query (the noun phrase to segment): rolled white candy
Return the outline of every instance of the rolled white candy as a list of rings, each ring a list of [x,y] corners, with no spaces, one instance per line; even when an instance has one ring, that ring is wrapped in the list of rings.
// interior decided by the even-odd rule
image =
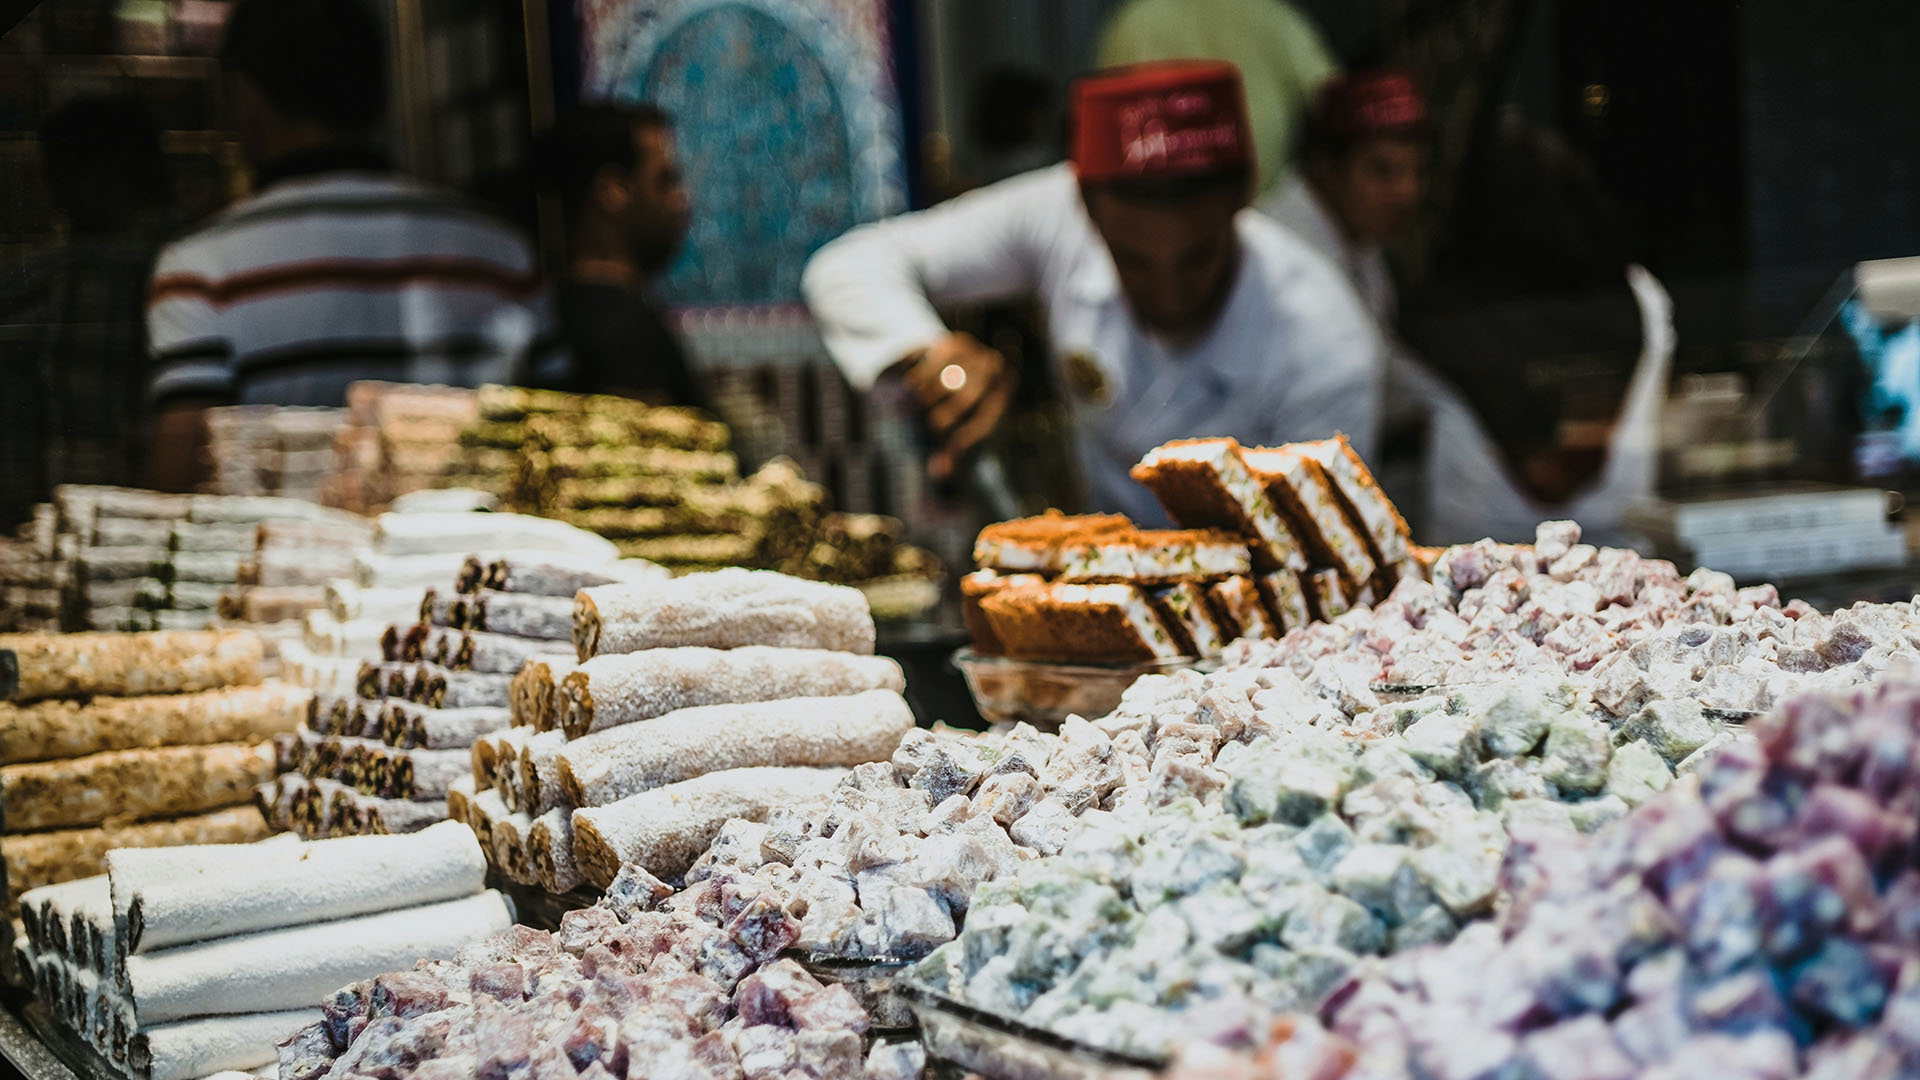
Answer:
[[[510,909],[501,894],[490,891],[471,897],[361,917],[243,935],[125,958],[123,969],[136,1011],[144,1027],[190,1017],[295,1008],[321,999],[342,985],[392,970],[411,968],[420,959],[451,959],[460,947],[505,930],[513,922]]]
[[[759,766],[849,766],[888,759],[915,721],[905,700],[892,690],[874,690],[855,695],[695,707],[592,734],[557,748],[558,777],[568,799],[578,806],[601,806],[637,793],[712,772]]]
[[[316,1007],[289,1010],[206,1017],[144,1028],[132,1037],[128,1053],[130,1067],[145,1080],[187,1080],[229,1070],[249,1070],[276,1060],[278,1041],[321,1019],[322,1014]]]
[[[570,739],[694,706],[795,698],[850,695],[873,689],[905,690],[904,676],[898,664],[889,658],[812,650],[750,646],[727,650],[697,647],[655,649],[639,653],[599,656],[585,662],[563,679],[563,727]]]
[[[659,878],[676,878],[685,872],[728,820],[739,817],[761,822],[774,808],[806,803],[825,797],[847,772],[840,769],[782,768],[748,768],[715,773],[638,794],[607,806],[574,811],[575,857],[584,875],[602,890],[611,884],[623,863],[635,863]]]
[[[469,828],[447,821],[410,835],[349,837],[307,844],[303,858],[289,865],[239,866],[217,876],[187,876],[145,886],[132,896],[128,918],[128,938],[134,953],[146,953],[195,941],[349,917],[454,899],[479,892],[484,885],[485,860]]]
[[[857,589],[796,578],[771,571],[732,568],[637,585],[612,585],[583,589],[574,600],[573,639],[580,658],[683,646],[726,648],[755,645],[871,654],[875,644],[875,628],[867,597]]]

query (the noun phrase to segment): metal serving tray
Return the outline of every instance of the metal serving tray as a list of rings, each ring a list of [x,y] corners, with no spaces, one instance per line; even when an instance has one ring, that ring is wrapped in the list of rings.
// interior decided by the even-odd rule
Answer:
[[[1498,685],[1494,682],[1474,682],[1468,683],[1405,684],[1399,683],[1371,683],[1369,689],[1384,700],[1391,702],[1400,702],[1437,694],[1445,694],[1455,690]],[[1726,723],[1745,724],[1765,714],[1757,711],[1721,709],[1702,705],[1702,712],[1707,718]]]
[[[871,958],[854,958],[801,951],[792,955],[807,972],[823,983],[844,985],[868,1012],[872,1030],[881,1033],[913,1031],[915,1025],[914,1016],[899,987],[917,961],[893,957]]]
[[[1138,1077],[1143,1080],[1164,1070],[1168,1062],[1125,1054],[1090,1045],[968,1004],[907,978],[894,984],[918,1022],[921,1038],[931,1060],[994,1080],[1094,1080]]]

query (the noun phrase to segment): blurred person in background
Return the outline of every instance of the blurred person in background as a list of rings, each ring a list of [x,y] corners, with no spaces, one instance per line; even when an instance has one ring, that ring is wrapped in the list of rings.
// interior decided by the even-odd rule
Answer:
[[[1569,518],[1580,522],[1592,543],[1628,544],[1633,538],[1623,516],[1631,502],[1654,493],[1661,417],[1675,344],[1671,299],[1659,280],[1630,256],[1623,221],[1588,166],[1561,139],[1541,129],[1508,122],[1495,130],[1469,170],[1430,281],[1407,305],[1404,336],[1432,373],[1423,393],[1431,404],[1426,488],[1432,494],[1421,539],[1440,545],[1485,537],[1524,542],[1540,519]],[[1568,394],[1553,379],[1554,372],[1576,365],[1587,371],[1606,370],[1618,392]]]
[[[239,0],[231,11],[220,55],[227,119],[254,174],[255,192],[161,253],[149,288],[147,321],[153,364],[148,400],[155,411],[150,481],[164,490],[188,490],[200,475],[206,408],[227,404],[343,406],[348,384],[366,379],[470,386],[514,379],[546,339],[546,308],[534,254],[521,234],[454,195],[398,176],[378,146],[376,134],[388,104],[385,51],[377,21],[357,0]]]
[[[0,376],[10,388],[0,409],[0,527],[13,524],[60,483],[133,484],[141,480],[145,452],[142,422],[147,362],[143,313],[148,275],[171,221],[169,176],[155,119],[143,104],[133,97],[92,97],[72,100],[48,114],[39,137],[43,177],[54,211],[64,225],[63,243],[0,280]]]
[[[1344,275],[1374,317],[1388,348],[1378,457],[1370,463],[1380,481],[1417,527],[1425,510],[1424,453],[1431,400],[1432,377],[1397,337],[1398,293],[1387,251],[1406,236],[1426,198],[1430,136],[1427,104],[1410,74],[1399,70],[1377,69],[1334,76],[1321,85],[1305,121],[1299,168],[1259,201],[1259,207],[1327,257]]]
[[[1014,375],[1003,356],[967,335],[950,333],[934,306],[1034,294],[1046,309],[1053,364],[1072,411],[1077,451],[1092,507],[1155,523],[1164,513],[1127,472],[1149,449],[1173,438],[1226,434],[1251,444],[1321,438],[1343,430],[1369,453],[1377,424],[1383,348],[1372,321],[1336,270],[1304,242],[1248,208],[1253,154],[1240,79],[1230,64],[1172,61],[1092,75],[1074,84],[1072,160],[976,190],[932,209],[855,229],[818,252],[805,272],[804,291],[832,355],[854,387],[865,389],[890,372],[904,378],[936,442],[928,467],[936,480],[950,477],[998,424],[1012,395]]]
[[[1289,176],[1303,119],[1318,86],[1339,68],[1311,19],[1285,0],[1130,0],[1118,7],[1101,30],[1096,61],[1103,69],[1159,60],[1204,59],[1227,61],[1239,69],[1245,82],[1257,164],[1254,190],[1258,196],[1272,191]]]
[[[708,397],[652,291],[656,281],[669,268],[689,233],[691,203],[677,155],[671,118],[651,105],[588,104],[575,109],[542,137],[536,156],[547,189],[561,199],[565,214],[567,247],[564,279],[557,290],[556,308],[567,359],[562,370],[541,372],[540,382],[555,388],[579,392],[620,394],[664,405],[709,406]]]
[[[1340,268],[1383,327],[1390,330],[1397,319],[1397,294],[1385,249],[1405,236],[1425,198],[1429,150],[1428,109],[1410,74],[1395,70],[1378,70],[1336,76],[1321,86],[1307,119],[1301,157],[1303,168],[1257,202],[1259,208],[1312,244]]]

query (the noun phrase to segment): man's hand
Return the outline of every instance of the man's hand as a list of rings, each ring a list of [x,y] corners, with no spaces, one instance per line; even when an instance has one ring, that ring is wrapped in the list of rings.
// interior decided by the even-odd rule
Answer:
[[[925,414],[937,445],[929,460],[929,472],[935,480],[952,479],[965,455],[994,431],[1009,406],[1016,383],[1015,376],[1002,355],[967,334],[953,333],[939,340],[910,362],[905,374],[905,382]]]

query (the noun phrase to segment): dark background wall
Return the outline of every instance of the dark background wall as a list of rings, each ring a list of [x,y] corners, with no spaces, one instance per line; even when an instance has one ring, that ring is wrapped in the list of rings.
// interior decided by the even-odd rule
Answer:
[[[1742,83],[1748,235],[1753,266],[1767,272],[1757,296],[1774,307],[1816,288],[1842,266],[1860,259],[1920,254],[1920,60],[1920,6],[1868,0],[1833,0],[1815,5],[1784,0],[1750,0],[1741,6],[1739,48],[1745,60]]]
[[[1920,6],[1903,0],[1685,0],[1613,0],[1605,4],[1536,0],[1523,6],[1522,46],[1503,89],[1506,109],[1557,128],[1589,155],[1608,189],[1622,204],[1644,260],[1667,282],[1679,305],[1683,341],[1695,345],[1791,333],[1845,267],[1858,260],[1920,253]],[[1050,75],[1061,89],[1091,62],[1099,25],[1116,0],[912,0],[922,29],[925,131],[946,133],[957,168],[976,163],[960,114],[970,81],[995,64],[1014,62]],[[1435,5],[1377,0],[1302,0],[1337,55],[1364,57],[1390,36],[1387,20]]]

